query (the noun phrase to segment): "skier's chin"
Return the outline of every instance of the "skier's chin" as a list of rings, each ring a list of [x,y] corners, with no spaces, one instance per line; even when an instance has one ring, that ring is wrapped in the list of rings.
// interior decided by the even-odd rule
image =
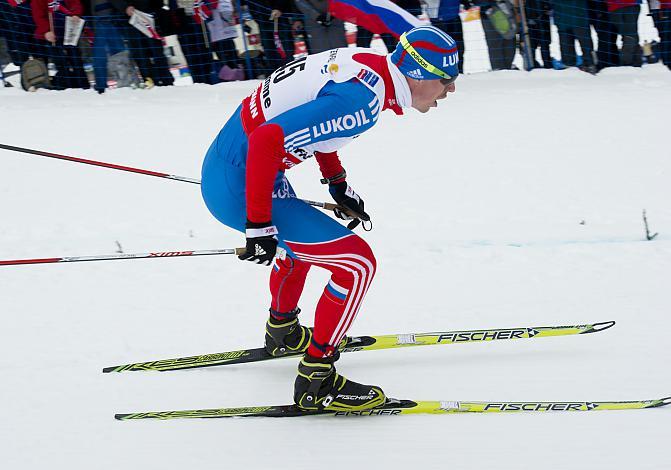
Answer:
[[[413,102],[412,107],[418,111],[423,114],[429,112],[431,108],[436,107],[437,107],[437,101],[434,100],[433,102],[429,103],[414,103]]]
[[[434,103],[428,105],[422,110],[420,111],[423,113],[427,113],[433,108],[437,108],[437,101],[432,102]]]

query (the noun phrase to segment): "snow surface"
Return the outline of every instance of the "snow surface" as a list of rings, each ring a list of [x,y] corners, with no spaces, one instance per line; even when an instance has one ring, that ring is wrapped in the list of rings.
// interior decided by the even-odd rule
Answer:
[[[430,114],[383,115],[379,124],[341,153],[352,185],[365,198],[376,225],[365,237],[378,255],[379,271],[351,334],[379,334],[493,327],[546,326],[616,320],[616,327],[595,335],[349,354],[339,361],[339,371],[355,380],[382,385],[389,396],[434,400],[625,400],[671,396],[669,356],[671,253],[671,161],[668,143],[671,76],[661,64],[640,69],[606,69],[595,77],[576,70],[490,73],[460,77],[457,92]],[[289,403],[292,395],[295,360],[168,373],[101,374],[103,366],[261,345],[267,310],[267,269],[222,256],[210,257],[7,267],[0,269],[0,462],[2,469],[427,468],[478,469],[664,469],[671,467],[670,437],[671,409],[567,414],[462,415],[348,419],[328,418],[116,422],[113,413],[140,411]],[[114,253],[118,242],[126,253],[232,247],[243,244],[242,236],[218,224],[203,206],[197,186],[0,150],[0,259]],[[137,91],[122,88],[103,95],[79,91],[25,93],[15,89],[0,90],[0,142],[198,178],[203,153],[253,82]],[[314,163],[304,163],[288,175],[302,198],[329,200]],[[311,323],[314,306],[328,275],[316,270],[309,279],[302,305],[304,323]],[[644,242],[643,208],[657,239]]]

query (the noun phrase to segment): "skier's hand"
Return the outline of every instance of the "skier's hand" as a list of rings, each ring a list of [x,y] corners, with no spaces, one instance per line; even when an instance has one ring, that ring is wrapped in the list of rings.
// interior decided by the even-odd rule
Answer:
[[[47,31],[44,36],[46,41],[47,41],[53,44],[56,42],[56,37],[54,32],[52,31]]]
[[[241,260],[245,260],[268,266],[272,262],[276,255],[278,242],[277,237],[278,230],[270,221],[266,223],[256,223],[247,221],[246,228],[246,251],[237,257]]]
[[[346,208],[348,213],[336,208],[334,212],[337,217],[343,220],[352,220],[348,225],[348,229],[353,229],[362,221],[370,221],[370,216],[364,210],[364,202],[357,193],[355,193],[345,180],[341,182],[329,185],[329,191],[333,199],[340,205]]]

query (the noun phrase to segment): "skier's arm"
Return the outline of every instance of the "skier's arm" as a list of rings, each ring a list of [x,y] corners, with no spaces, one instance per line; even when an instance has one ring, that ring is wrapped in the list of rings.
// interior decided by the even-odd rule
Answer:
[[[255,129],[249,136],[249,147],[247,159],[246,178],[247,217],[250,222],[257,223],[270,222],[271,216],[273,187],[276,176],[281,167],[284,156],[298,141],[303,145],[314,145],[333,138],[354,136],[360,134],[374,125],[377,116],[372,113],[370,103],[375,97],[374,93],[357,81],[336,84],[331,82],[323,88],[316,99],[279,115]],[[327,178],[334,176],[330,171],[343,171],[335,152],[322,152],[322,156],[318,157],[323,172],[329,171],[323,176]],[[318,132],[325,123],[330,126],[331,132]],[[334,122],[344,123],[346,119],[348,124],[337,128]],[[360,116],[359,121],[353,116]]]
[[[273,123],[267,123],[258,127],[250,134],[246,168],[246,186],[247,220],[255,224],[271,222],[272,195],[275,179],[280,168],[284,154],[284,131],[280,125]]]
[[[346,177],[346,173],[341,163],[337,152],[330,152],[326,153],[320,152],[315,152],[315,158],[318,163],[322,175],[325,181],[330,184],[338,183],[344,181]]]

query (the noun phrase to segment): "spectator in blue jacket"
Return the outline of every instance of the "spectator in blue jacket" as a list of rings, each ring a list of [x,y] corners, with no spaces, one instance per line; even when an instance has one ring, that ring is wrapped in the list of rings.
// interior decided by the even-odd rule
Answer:
[[[593,44],[590,32],[587,0],[553,0],[554,14],[554,21],[558,29],[560,41],[560,47],[563,65],[570,66],[577,66],[575,43],[576,39],[580,44],[583,62],[581,69],[591,73],[596,73],[596,68],[593,57]]]
[[[107,87],[108,71],[108,55],[113,56],[122,52],[127,51],[119,28],[122,27],[120,18],[125,9],[125,4],[120,0],[91,0],[91,8],[93,16],[94,36],[93,49],[92,53],[95,78],[95,83],[94,88],[100,94],[104,93]],[[129,62],[127,56],[125,62]]]

